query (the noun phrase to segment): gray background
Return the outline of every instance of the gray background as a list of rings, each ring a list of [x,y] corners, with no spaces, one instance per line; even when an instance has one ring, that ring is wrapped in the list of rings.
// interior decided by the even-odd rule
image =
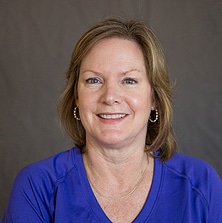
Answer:
[[[222,4],[221,0],[141,0],[137,1],[133,0],[52,0],[0,0],[0,136],[0,217],[4,210],[15,175],[25,165],[44,158],[63,150],[68,149],[73,145],[60,129],[56,109],[57,100],[65,85],[65,73],[69,64],[72,50],[77,40],[91,25],[108,16],[139,17],[152,27],[159,38],[166,54],[171,79],[175,84],[175,108],[174,123],[180,151],[203,159],[210,163],[218,172],[222,176],[221,148],[222,122],[221,116],[222,112],[222,89],[221,85],[222,79]]]

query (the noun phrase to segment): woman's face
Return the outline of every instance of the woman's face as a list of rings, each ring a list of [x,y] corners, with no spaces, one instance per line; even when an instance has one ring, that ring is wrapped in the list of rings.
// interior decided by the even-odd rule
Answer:
[[[102,146],[114,146],[119,147],[138,142],[145,142],[148,120],[151,110],[153,106],[152,99],[151,87],[149,83],[145,66],[143,54],[138,44],[130,40],[118,38],[108,38],[100,41],[95,45],[91,49],[84,58],[81,64],[78,86],[78,97],[76,104],[79,108],[80,118],[86,132],[86,142]]]

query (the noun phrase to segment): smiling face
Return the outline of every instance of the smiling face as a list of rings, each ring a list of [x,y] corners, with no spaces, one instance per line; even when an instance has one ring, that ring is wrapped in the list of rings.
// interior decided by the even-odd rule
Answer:
[[[80,118],[86,132],[86,142],[102,146],[117,146],[115,147],[127,146],[128,144],[145,142],[148,120],[152,108],[153,110],[151,87],[149,83],[145,66],[143,53],[138,44],[130,40],[118,38],[107,38],[99,41],[96,45],[94,45],[84,58],[81,64],[78,86],[78,99],[75,104],[79,107]]]

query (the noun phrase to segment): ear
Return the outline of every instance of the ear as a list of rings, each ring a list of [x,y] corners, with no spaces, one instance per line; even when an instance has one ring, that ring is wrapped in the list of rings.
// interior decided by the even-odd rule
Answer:
[[[75,104],[78,108],[79,107],[79,103],[78,99],[76,99]]]
[[[155,110],[156,108],[156,101],[154,95],[154,91],[152,88],[152,99],[151,110]]]
[[[155,110],[156,108],[156,103],[154,98],[152,99],[151,110]]]

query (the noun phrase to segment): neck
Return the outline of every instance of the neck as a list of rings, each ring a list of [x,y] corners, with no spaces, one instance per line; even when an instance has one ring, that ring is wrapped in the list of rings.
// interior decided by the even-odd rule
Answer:
[[[117,157],[112,154],[112,156],[108,156],[109,153],[102,153],[97,150],[95,152],[92,148],[87,148],[83,156],[84,163],[89,180],[92,186],[97,193],[101,195],[102,194],[106,197],[122,198],[129,195],[135,191],[141,182],[144,177],[149,166],[149,157],[144,151],[144,146],[140,149],[134,149],[134,153],[127,153],[118,157]]]
[[[85,151],[84,156],[86,161],[91,168],[99,172],[101,172],[107,168],[109,172],[113,170],[114,172],[116,168],[118,172],[122,170],[123,172],[126,167],[128,173],[131,169],[134,170],[139,169],[146,158],[145,147],[143,143],[142,145],[132,146],[127,146],[125,149],[124,147],[115,149],[115,148],[106,147],[101,147],[94,145],[90,146],[86,146],[84,150]]]

